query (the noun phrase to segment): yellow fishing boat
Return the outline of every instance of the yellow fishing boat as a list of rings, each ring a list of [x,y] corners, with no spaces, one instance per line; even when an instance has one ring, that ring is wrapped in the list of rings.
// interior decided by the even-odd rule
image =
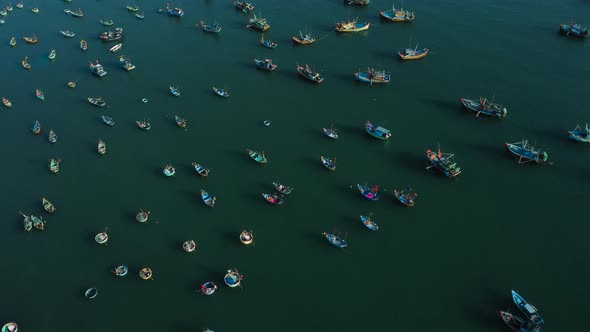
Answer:
[[[336,30],[339,32],[358,32],[368,30],[371,24],[370,22],[360,23],[358,23],[358,18],[354,19],[356,20],[345,22],[340,22],[336,24]]]

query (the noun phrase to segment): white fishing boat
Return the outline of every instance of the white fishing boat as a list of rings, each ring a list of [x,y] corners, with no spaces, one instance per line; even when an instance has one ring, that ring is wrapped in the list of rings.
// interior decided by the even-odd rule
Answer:
[[[115,45],[108,50],[112,53],[113,53],[121,49],[123,45],[124,44],[120,43]]]

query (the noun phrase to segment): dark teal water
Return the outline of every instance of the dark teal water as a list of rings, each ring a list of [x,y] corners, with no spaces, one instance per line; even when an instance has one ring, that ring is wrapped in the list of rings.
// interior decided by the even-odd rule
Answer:
[[[540,309],[546,320],[545,330],[563,331],[584,326],[589,267],[585,205],[590,193],[589,147],[567,141],[567,130],[588,121],[586,99],[590,91],[589,42],[566,39],[557,33],[559,23],[588,18],[590,5],[587,1],[544,2],[530,1],[406,1],[405,5],[416,12],[417,20],[408,26],[379,21],[378,11],[391,7],[388,1],[373,1],[369,8],[350,8],[337,1],[256,1],[256,10],[273,26],[264,37],[280,44],[274,51],[257,45],[260,34],[246,29],[247,16],[234,9],[230,1],[181,1],[186,15],[178,20],[156,13],[162,2],[139,2],[146,16],[142,22],[126,11],[124,1],[75,1],[69,4],[59,1],[26,1],[24,10],[14,9],[0,28],[0,94],[9,98],[15,106],[0,111],[3,159],[0,245],[2,252],[0,322],[17,321],[22,331],[198,331],[205,326],[218,331],[377,331],[508,331],[496,311],[511,308],[510,290],[514,288]],[[459,108],[460,96],[492,96],[508,106],[509,118],[501,121],[478,119]],[[554,166],[518,165],[504,150],[503,144],[525,138],[548,150]],[[426,171],[425,150],[437,146],[454,154],[464,173],[454,181]],[[45,232],[23,233],[19,211],[43,215],[40,200],[43,195],[57,205],[57,212],[49,217]],[[97,21],[110,16],[126,31],[123,49],[113,56],[96,35],[108,29]],[[368,66],[387,69],[394,76],[390,85],[369,87],[355,83],[353,73]],[[272,181],[280,181],[296,189],[283,206],[272,207],[259,194],[272,191]],[[374,23],[367,33],[335,35],[334,22],[357,17]],[[411,42],[429,48],[432,54],[419,62],[401,62],[393,53]],[[411,186],[420,194],[415,207],[409,210],[396,203],[391,189]],[[379,184],[384,191],[380,202],[368,202],[349,187],[358,183]],[[392,130],[393,137],[385,143],[368,137],[361,126],[367,119]],[[317,87],[297,77],[296,63],[313,66],[327,78]],[[245,276],[242,289],[230,289],[221,282],[226,269],[236,266]],[[320,235],[322,231],[346,233],[351,246],[343,251],[330,246]],[[289,38],[300,30],[312,32],[320,41],[308,47],[293,47]],[[256,70],[252,58],[270,56],[279,67],[273,74]],[[200,283],[213,279],[221,288],[211,298],[194,294]],[[205,34],[194,26],[202,19],[223,25],[220,35]],[[364,229],[357,216],[371,211],[380,228],[375,234]],[[257,165],[247,157],[245,148],[265,150],[270,164]],[[87,61],[100,60],[109,74],[101,80],[89,74]],[[237,241],[241,229],[253,229],[257,245],[246,248]],[[332,174],[320,166],[319,155],[337,156],[338,170]],[[214,210],[206,207],[197,195],[202,187],[218,198]],[[195,160],[213,169],[208,179],[199,178],[190,167]],[[341,130],[341,140],[329,140],[320,129],[333,123]],[[111,106],[106,110],[94,108],[85,101],[88,96],[102,96]],[[127,73],[118,66],[118,53],[127,55],[138,68]],[[133,218],[140,208],[152,210],[152,222],[140,225]],[[118,264],[129,264],[131,274],[119,280],[109,271]],[[62,158],[61,174],[53,176],[46,167],[49,158]],[[154,281],[140,281],[136,271],[145,265],[154,269]],[[107,248],[94,243],[93,236],[108,227],[110,238]],[[222,100],[211,93],[211,85],[227,87],[232,97]],[[165,178],[160,171],[168,161],[178,167],[175,178]],[[190,238],[198,243],[197,253],[185,254],[180,245]],[[153,124],[150,133],[137,130],[134,121],[146,118]],[[63,13],[63,9],[81,7],[86,14],[79,20]],[[100,137],[108,143],[108,155],[98,156],[95,144]],[[83,290],[94,285],[101,293],[92,301],[85,300]],[[42,122],[43,136],[33,136],[30,129],[35,118]],[[174,125],[174,113],[189,121],[187,132]],[[100,113],[112,116],[118,124],[110,128],[100,122]],[[172,82],[180,87],[182,96],[174,99],[166,89]],[[59,142],[51,146],[46,139],[49,128],[58,132]],[[21,37],[36,34],[40,40],[37,45],[25,45]],[[76,38],[64,39],[58,32],[65,29],[76,32]],[[35,99],[35,87],[45,90],[46,102]],[[30,73],[19,67],[23,56],[29,56]],[[82,54],[78,45],[81,38],[88,40],[89,50]],[[46,60],[51,47],[57,50],[56,61]],[[64,86],[70,79],[79,82],[75,90]],[[15,49],[7,44],[12,35],[19,39]],[[35,5],[41,9],[36,16],[29,10]],[[264,119],[272,120],[270,128],[262,125]]]

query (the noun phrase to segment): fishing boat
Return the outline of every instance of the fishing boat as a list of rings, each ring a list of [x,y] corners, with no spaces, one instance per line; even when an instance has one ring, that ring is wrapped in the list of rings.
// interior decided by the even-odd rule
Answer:
[[[42,231],[44,230],[45,223],[47,223],[41,218],[43,217],[39,217],[32,215],[30,217],[33,223],[33,227],[34,227],[39,230]]]
[[[106,245],[108,241],[109,237],[108,236],[107,229],[104,229],[106,230],[95,235],[95,242],[102,245]]]
[[[170,164],[168,164],[164,166],[163,172],[165,176],[170,177],[174,175],[175,175],[175,168]]]
[[[333,159],[335,160],[332,160],[326,157],[322,156],[321,157],[320,156],[321,160],[323,166],[332,171],[335,171],[336,169],[336,163],[335,165],[336,158]]]
[[[372,214],[371,212],[368,216],[362,215],[360,215],[360,218],[364,226],[368,229],[372,231],[376,231],[379,229],[378,225],[374,222],[373,222],[371,218]]]
[[[110,117],[105,115],[102,115],[101,118],[104,123],[110,126],[114,126],[115,125],[115,121]]]
[[[333,139],[338,139],[339,137],[339,135],[337,129],[333,127],[333,125],[329,128],[322,128],[326,136],[327,136]]]
[[[168,1],[166,5],[165,12],[170,16],[181,17],[184,15],[184,11],[180,8],[174,7],[170,7]]]
[[[48,141],[51,143],[55,143],[57,142],[57,138],[58,138],[56,133],[52,130],[51,129],[48,135]]]
[[[110,26],[114,25],[114,20],[109,18],[107,19],[100,19],[100,23],[105,26]]]
[[[135,65],[130,62],[130,60],[123,55],[122,54],[119,58],[119,62],[123,68],[127,71],[131,71],[131,70],[135,69]]]
[[[176,124],[182,128],[186,128],[187,123],[186,119],[180,117],[176,115],[174,115]]]
[[[147,222],[151,213],[150,211],[146,212],[142,210],[140,210],[140,211],[136,216],[136,220],[141,223],[143,223]]]
[[[10,40],[9,45],[13,47],[16,46],[16,41],[15,37],[12,37]]]
[[[588,143],[590,143],[590,127],[588,123],[586,123],[585,128],[586,129],[582,129],[578,124],[573,130],[569,131],[568,130],[569,136],[569,138],[575,140],[579,142]]]
[[[370,121],[366,121],[365,128],[368,134],[372,136],[381,140],[386,140],[390,138],[391,136],[390,130],[387,129],[382,127],[373,125]]]
[[[314,43],[317,40],[312,35],[308,33],[304,35],[303,35],[301,31],[299,32],[299,36],[292,36],[292,40],[296,43],[302,45],[306,45]]]
[[[23,221],[24,230],[27,231],[27,232],[32,230],[33,224],[30,217],[26,215],[20,211],[19,212],[23,217],[24,218]]]
[[[123,28],[118,27],[113,31],[108,31],[102,32],[99,36],[100,39],[104,41],[112,41],[121,39],[123,36]]]
[[[203,201],[206,205],[210,207],[214,207],[216,201],[216,197],[215,196],[211,197],[206,191],[201,189],[201,190],[200,194]]]
[[[418,195],[410,188],[405,188],[407,189],[399,190],[394,190],[394,194],[397,199],[404,205],[409,207],[413,207],[414,205],[414,201]]]
[[[88,97],[87,99],[90,104],[100,107],[102,107],[106,106],[106,102],[100,97],[96,98]]]
[[[267,159],[265,156],[265,155],[264,151],[260,152],[248,149],[247,148],[248,155],[254,160],[259,163],[267,163]]]
[[[41,126],[39,121],[37,120],[36,120],[33,125],[32,130],[35,135],[38,135],[41,131]]]
[[[370,0],[344,0],[344,2],[346,5],[355,6],[368,6],[370,2]]]
[[[12,104],[10,100],[4,97],[2,97],[2,103],[3,103],[5,107],[10,108],[12,107]]]
[[[7,7],[5,9],[10,12],[13,11],[13,8],[11,4],[9,3]]]
[[[124,44],[120,43],[115,45],[109,49],[109,52],[113,53],[121,49],[123,45]]]
[[[523,297],[519,295],[516,291],[512,290],[512,296],[514,302],[521,311],[530,321],[537,325],[541,325],[544,321],[539,314],[537,309],[532,305],[527,302]]]
[[[140,19],[144,19],[145,17],[144,13],[142,12],[140,13],[136,13],[134,14],[136,18]]]
[[[177,97],[180,96],[180,92],[178,88],[173,86],[169,86],[169,90],[171,94]]]
[[[93,299],[97,296],[98,292],[98,289],[96,288],[90,288],[85,291],[85,297],[88,299]]]
[[[89,63],[89,67],[92,73],[95,75],[99,77],[104,77],[107,73],[104,69],[102,65],[96,59],[96,64],[94,64],[91,62]]]
[[[212,295],[217,289],[217,288],[216,284],[210,281],[209,282],[205,282],[205,283],[201,285],[201,292],[205,295]]]
[[[539,164],[543,164],[548,162],[548,153],[540,149],[537,149],[528,144],[528,140],[524,140],[519,142],[513,143],[505,143],[506,148],[515,155],[519,157],[518,162],[520,164],[529,162],[533,161]]]
[[[87,43],[86,41],[82,39],[80,43],[80,47],[82,51],[86,51],[88,47]]]
[[[427,171],[428,169],[435,168],[444,174],[446,177],[453,178],[461,174],[461,170],[453,160],[454,154],[446,153],[442,153],[439,145],[437,153],[429,149],[426,150],[426,156],[431,165],[427,167]]]
[[[33,7],[35,8],[32,8],[32,12],[36,14],[39,13],[39,9],[37,7]]]
[[[75,35],[75,33],[74,32],[65,30],[64,32],[63,30],[59,32],[65,37],[69,38],[73,38]]]
[[[251,11],[255,8],[252,4],[245,1],[236,0],[235,2],[234,0],[234,6],[238,9],[244,13],[247,13]]]
[[[235,269],[227,270],[227,273],[224,278],[224,281],[226,285],[232,288],[239,286],[241,282],[243,279],[243,275],[240,274],[238,270],[234,268]]]
[[[36,89],[36,93],[35,91],[36,96],[39,100],[43,101],[45,98],[43,91],[39,89]]]
[[[500,311],[500,315],[503,320],[513,331],[518,332],[533,332],[524,326],[526,326],[526,322],[521,318],[508,312],[504,311]]]
[[[415,19],[415,15],[413,11],[404,10],[403,8],[399,9],[395,9],[395,5],[394,3],[391,10],[380,11],[380,14],[381,18],[395,22],[411,22]]]
[[[64,13],[69,14],[71,13],[71,10],[69,9],[64,9]]]
[[[26,61],[28,61],[28,56],[25,57],[25,58],[21,60],[21,63],[22,67],[26,69],[26,70],[30,70],[31,68],[30,64]]]
[[[50,159],[49,168],[52,173],[56,174],[58,173],[60,168],[60,164],[61,160]]]
[[[137,12],[139,9],[139,7],[136,3],[135,5],[131,6],[133,5],[127,5],[126,8],[128,11],[133,12]]]
[[[16,7],[20,9],[21,9],[24,7],[24,3],[23,5],[22,0],[20,2],[16,4]]]
[[[145,267],[147,268],[142,268],[139,272],[139,274],[140,278],[144,280],[148,280],[152,279],[153,275],[153,272],[151,268],[149,268]]]
[[[256,16],[256,14],[253,14],[253,17],[249,19],[247,27],[250,28],[260,31],[264,32],[271,28],[270,27],[270,26],[265,18],[261,18]]]
[[[49,54],[48,57],[50,60],[54,60],[56,56],[56,52],[55,49],[51,49]]]
[[[17,323],[13,322],[10,322],[3,325],[1,332],[16,332],[18,331],[18,327]],[[18,4],[17,3],[17,8],[18,6]],[[19,7],[19,8],[23,8],[21,7]]]
[[[209,174],[210,170],[206,168],[202,165],[195,162],[193,162],[192,165],[198,174],[204,177],[207,177]]]
[[[151,129],[151,124],[148,122],[144,120],[145,121],[136,121],[136,123],[139,128],[147,131]]]
[[[297,65],[297,70],[300,75],[305,78],[315,83],[319,84],[323,82],[324,78],[317,72],[312,71],[306,63],[305,67],[304,67]]]
[[[414,49],[408,48],[403,49],[398,51],[398,54],[402,60],[414,60],[419,59],[424,57],[429,53],[429,49],[425,48],[418,50],[418,43]]]
[[[6,9],[2,9],[1,11],[0,9],[0,15],[3,16],[7,16],[7,12]]]
[[[567,24],[560,24],[560,32],[564,35],[582,39],[587,37],[590,33],[588,27],[584,27],[579,24],[574,24],[572,21],[569,25]]]
[[[293,188],[283,185],[277,182],[273,182],[273,185],[276,190],[280,193],[284,195],[288,195],[292,193]]]
[[[278,44],[273,42],[269,40],[265,40],[264,37],[264,35],[262,35],[260,41],[259,41],[261,45],[267,48],[273,49],[277,47],[278,45]]]
[[[391,75],[386,73],[384,70],[376,70],[372,68],[367,68],[367,72],[356,72],[354,75],[355,79],[361,82],[370,84],[377,83],[390,83]]]
[[[270,126],[271,122],[272,121],[266,120],[263,121],[264,126],[268,126],[266,127]]]
[[[257,67],[264,70],[269,71],[273,71],[279,66],[277,65],[272,63],[272,60],[268,58],[261,60],[255,58],[254,61]]]
[[[69,14],[72,16],[77,17],[83,17],[84,15],[81,9],[80,8],[76,11],[70,10]]]
[[[346,248],[348,244],[346,240],[340,238],[334,234],[323,232],[322,235],[327,239],[329,243],[339,248]]]
[[[252,231],[249,232],[245,230],[243,230],[240,234],[239,238],[241,243],[247,245],[248,245],[252,244],[254,239]]]
[[[357,188],[362,196],[369,200],[374,201],[379,200],[380,197],[379,197],[378,193],[379,185],[377,185],[373,188],[371,189],[367,186],[365,185],[357,184]]]
[[[506,117],[507,113],[507,109],[503,105],[495,103],[492,98],[492,101],[488,101],[488,99],[480,96],[478,100],[474,99],[462,98],[460,100],[463,106],[470,111],[476,113],[477,118],[481,115],[489,117],[494,117],[500,119]]]
[[[98,143],[97,144],[97,149],[99,154],[101,155],[105,155],[106,153],[106,143],[103,141],[99,139]]]
[[[127,275],[128,273],[128,267],[124,265],[120,265],[122,266],[117,266],[113,272],[116,276],[121,277],[123,277]]]
[[[284,199],[280,197],[277,195],[265,194],[263,193],[262,195],[265,200],[271,204],[276,205],[280,205],[284,203]]]
[[[203,31],[207,32],[218,33],[222,30],[221,26],[217,24],[210,25],[206,24],[204,20],[200,20],[200,25]]]
[[[182,246],[184,251],[188,252],[192,252],[196,249],[196,245],[195,241],[191,240],[187,241],[185,241]]]
[[[75,88],[77,84],[76,83],[75,81],[71,81],[67,83],[67,86],[71,88]]]
[[[355,20],[349,21],[345,21],[336,23],[336,31],[341,32],[358,32],[368,30],[371,24],[370,22],[358,22],[358,18],[353,19]]]
[[[34,37],[28,37],[26,36],[22,38],[24,39],[26,43],[33,44],[34,44],[38,43],[38,39],[36,35],[32,36]]]
[[[212,87],[212,89],[218,96],[226,98],[230,96],[228,91],[226,89],[220,88]]]

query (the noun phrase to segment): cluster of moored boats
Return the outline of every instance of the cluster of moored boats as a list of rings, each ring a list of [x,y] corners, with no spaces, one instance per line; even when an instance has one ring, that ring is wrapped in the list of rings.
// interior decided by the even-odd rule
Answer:
[[[523,318],[508,311],[500,311],[500,315],[503,320],[513,331],[520,332],[541,332],[541,326],[544,322],[536,308],[530,304],[520,295],[516,291],[512,290],[512,296],[514,303],[520,311],[525,317]]]

